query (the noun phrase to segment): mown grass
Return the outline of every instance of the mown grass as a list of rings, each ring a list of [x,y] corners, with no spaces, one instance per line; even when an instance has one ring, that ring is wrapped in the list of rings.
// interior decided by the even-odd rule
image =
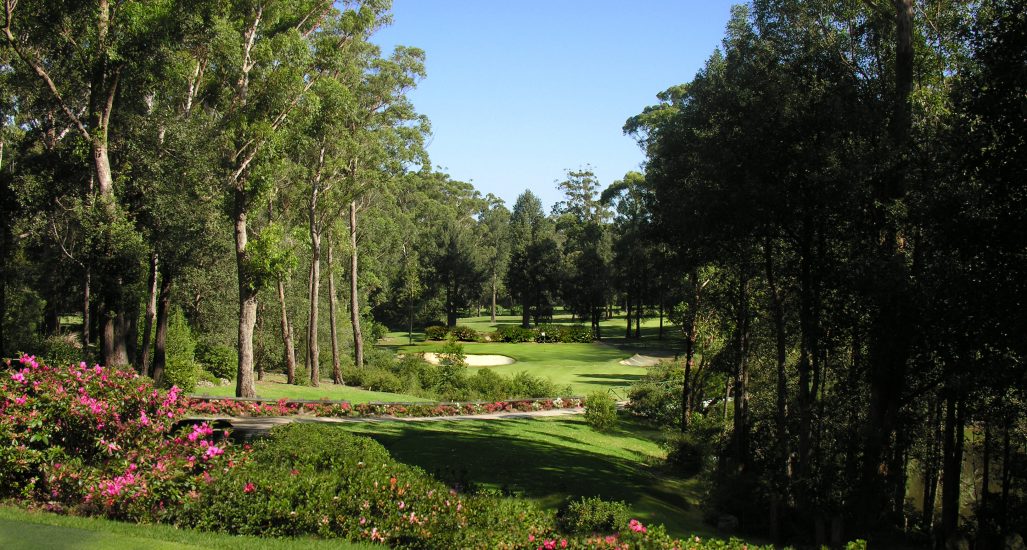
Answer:
[[[617,429],[609,433],[597,433],[591,430],[579,416],[554,418],[523,420],[408,423],[393,422],[339,425],[341,429],[368,435],[382,443],[397,460],[419,466],[449,484],[496,489],[535,500],[545,507],[556,509],[567,497],[594,496],[627,502],[635,516],[644,522],[661,522],[677,537],[694,533],[704,537],[713,535],[703,520],[698,506],[701,490],[698,480],[678,477],[661,465],[666,451],[660,446],[663,434],[624,418]]]
[[[333,400],[347,400],[353,403],[382,402],[424,402],[429,400],[422,398],[403,394],[369,391],[354,387],[336,385],[329,381],[322,381],[319,387],[293,385],[285,383],[285,376],[280,374],[268,374],[263,381],[256,382],[256,390],[258,397],[268,399],[291,399],[314,400],[324,399]],[[230,397],[235,395],[235,383],[227,385],[211,387],[197,388],[192,395],[205,396]]]
[[[468,367],[472,369],[487,368],[505,376],[512,376],[519,372],[524,371],[531,375],[548,378],[559,387],[569,386],[574,395],[585,395],[594,391],[610,391],[620,400],[626,396],[625,389],[645,373],[642,367],[620,365],[619,361],[631,356],[616,348],[600,343],[537,344],[533,343],[462,343],[465,354],[496,354],[512,357],[517,362],[510,365],[487,367]],[[440,352],[443,342],[422,342],[411,346],[399,346],[397,350],[406,353]]]
[[[170,550],[203,548],[216,549],[258,548],[272,550],[325,550],[332,549],[355,550],[359,549],[368,550],[381,547],[338,540],[260,538],[212,533],[160,525],[132,524],[96,518],[65,516],[4,506],[0,506],[0,548],[7,550],[32,550],[52,548],[83,550]]]

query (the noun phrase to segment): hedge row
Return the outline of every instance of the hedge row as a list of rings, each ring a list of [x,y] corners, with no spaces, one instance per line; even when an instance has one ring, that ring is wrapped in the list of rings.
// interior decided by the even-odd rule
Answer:
[[[369,403],[353,404],[344,401],[334,402],[289,401],[284,399],[272,402],[255,400],[243,400],[219,398],[189,397],[185,400],[187,409],[191,414],[242,416],[277,416],[310,415],[320,417],[394,417],[398,418],[413,417],[432,417],[486,414],[500,412],[524,412],[559,409],[572,409],[584,406],[583,399],[577,397],[487,402],[453,403]]]
[[[546,343],[588,343],[593,341],[594,337],[591,328],[583,325],[542,324],[532,328],[524,328],[518,325],[498,325],[495,331],[489,332],[481,332],[467,326],[456,326],[451,329],[447,327],[436,325],[425,328],[425,335],[427,340],[444,340],[451,337],[458,341],[477,342],[496,342],[519,343],[527,342]]]

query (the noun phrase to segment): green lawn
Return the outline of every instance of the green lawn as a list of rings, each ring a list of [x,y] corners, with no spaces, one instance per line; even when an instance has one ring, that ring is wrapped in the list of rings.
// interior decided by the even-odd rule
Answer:
[[[423,402],[429,400],[409,395],[369,391],[358,388],[345,386],[338,386],[328,381],[323,381],[319,387],[290,385],[285,382],[285,376],[280,374],[268,374],[263,381],[256,382],[256,390],[258,397],[269,399],[282,399],[280,398],[311,400],[323,399],[336,400],[347,400],[353,403],[380,402]],[[198,388],[192,395],[228,397],[235,396],[235,383],[229,385],[221,386]]]
[[[0,506],[0,548],[8,550],[64,549],[87,550],[133,549],[144,550],[168,550],[210,548],[219,549],[254,548],[275,550],[370,549],[381,547],[338,540],[296,539],[273,539],[225,535],[171,527],[162,525],[146,525],[125,523],[93,518],[64,516],[41,512],[32,512],[10,507]]]
[[[371,436],[386,446],[397,460],[419,466],[447,483],[496,488],[537,500],[544,506],[555,509],[566,497],[595,496],[627,502],[637,518],[645,522],[656,521],[665,524],[672,535],[685,536],[693,532],[705,537],[714,534],[702,523],[699,507],[700,486],[698,480],[678,478],[657,465],[666,454],[658,443],[662,434],[623,418],[618,430],[602,435],[591,430],[579,416],[546,419],[460,422],[346,424],[339,428]]]
[[[612,390],[617,399],[625,399],[627,386],[645,374],[642,367],[620,365],[618,362],[631,356],[612,346],[599,343],[583,344],[575,343],[561,344],[511,343],[463,343],[465,354],[495,354],[509,356],[516,360],[515,364],[493,367],[469,367],[473,369],[487,368],[508,376],[524,371],[535,376],[547,377],[560,387],[569,385],[574,395],[586,395],[591,392]],[[443,344],[439,342],[421,342],[411,346],[398,346],[398,351],[419,353],[439,350]]]

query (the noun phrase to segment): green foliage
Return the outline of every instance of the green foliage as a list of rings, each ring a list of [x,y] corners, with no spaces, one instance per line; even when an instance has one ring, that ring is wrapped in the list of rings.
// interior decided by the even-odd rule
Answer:
[[[683,379],[683,370],[680,365],[673,362],[662,362],[654,366],[647,368],[645,375],[631,386],[628,394],[629,400],[628,409],[633,414],[647,419],[661,426],[672,427],[680,425],[681,419],[681,398]]]
[[[534,334],[534,341],[538,343],[589,343],[593,341],[593,336],[591,328],[581,325],[566,325],[542,324],[532,330]]]
[[[445,340],[449,332],[449,328],[441,325],[433,325],[425,328],[425,338],[428,340]]]
[[[284,225],[272,223],[262,229],[260,233],[247,244],[246,269],[254,290],[259,290],[275,281],[285,278],[296,266],[297,260],[292,247],[286,244],[286,231]]]
[[[165,387],[177,386],[184,392],[190,392],[194,390],[199,377],[200,367],[195,358],[196,341],[182,311],[178,308],[173,308],[169,316],[166,346],[166,364],[161,383]]]
[[[522,371],[514,375],[509,381],[510,393],[512,397],[538,398],[555,396],[561,393],[559,389],[547,378],[533,376],[526,372]],[[563,394],[570,393],[569,388],[564,388]]]
[[[234,380],[237,370],[237,355],[236,351],[227,346],[202,342],[196,346],[195,354],[196,359],[204,370],[212,375],[217,379],[221,379]]]
[[[630,513],[626,503],[619,501],[606,501],[598,497],[583,498],[579,500],[572,500],[563,504],[557,514],[557,520],[561,529],[569,533],[582,535],[593,534],[609,534],[627,528],[630,519]]]
[[[82,357],[82,350],[77,346],[73,337],[62,336],[58,335],[49,337],[42,340],[39,347],[39,357],[48,364],[53,365],[67,365],[79,362]]]
[[[532,329],[522,327],[518,325],[498,325],[496,331],[497,341],[517,343],[530,342],[535,340],[535,334]]]
[[[453,328],[451,332],[456,339],[460,341],[471,342],[477,341],[479,337],[478,333],[474,328],[458,325]]]
[[[667,462],[675,471],[687,477],[692,477],[704,470],[708,456],[707,450],[709,447],[690,433],[684,434],[676,433],[667,440],[668,451]]]
[[[491,401],[496,401],[518,396],[515,392],[511,390],[511,382],[506,378],[498,374],[493,370],[485,368],[479,370],[472,376],[468,377],[467,382],[467,386],[469,390],[483,399]]]
[[[597,431],[609,431],[616,425],[617,419],[616,402],[607,392],[592,392],[587,398],[585,406],[585,420],[591,428]]]

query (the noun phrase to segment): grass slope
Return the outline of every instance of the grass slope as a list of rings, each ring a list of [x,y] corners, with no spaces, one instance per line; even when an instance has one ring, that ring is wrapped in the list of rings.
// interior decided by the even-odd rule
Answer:
[[[321,399],[338,400],[347,400],[353,403],[382,402],[423,402],[429,400],[409,395],[369,391],[358,388],[345,386],[338,386],[328,381],[322,381],[322,385],[318,387],[290,385],[285,383],[285,375],[275,374],[269,374],[264,381],[256,381],[256,390],[258,397],[268,399],[292,399],[315,400]],[[235,384],[230,385],[199,388],[192,395],[205,396],[231,397],[235,395]]]
[[[599,495],[606,499],[625,501],[642,522],[657,521],[666,525],[670,533],[676,536],[686,536],[692,533],[705,537],[712,534],[702,522],[698,507],[700,488],[697,480],[678,478],[657,465],[666,453],[657,442],[662,434],[624,418],[616,431],[606,434],[594,433],[580,417],[547,419],[461,422],[348,424],[339,428],[371,436],[380,442],[400,461],[419,466],[447,483],[495,488],[534,499],[549,508],[556,508],[568,497]]]
[[[7,550],[34,550],[44,548],[86,550],[170,550],[203,548],[216,549],[257,548],[273,550],[318,550],[337,549],[350,550],[363,549],[367,550],[381,547],[336,540],[299,539],[267,539],[211,533],[159,525],[147,525],[124,523],[95,518],[64,516],[0,506],[0,548]]]

